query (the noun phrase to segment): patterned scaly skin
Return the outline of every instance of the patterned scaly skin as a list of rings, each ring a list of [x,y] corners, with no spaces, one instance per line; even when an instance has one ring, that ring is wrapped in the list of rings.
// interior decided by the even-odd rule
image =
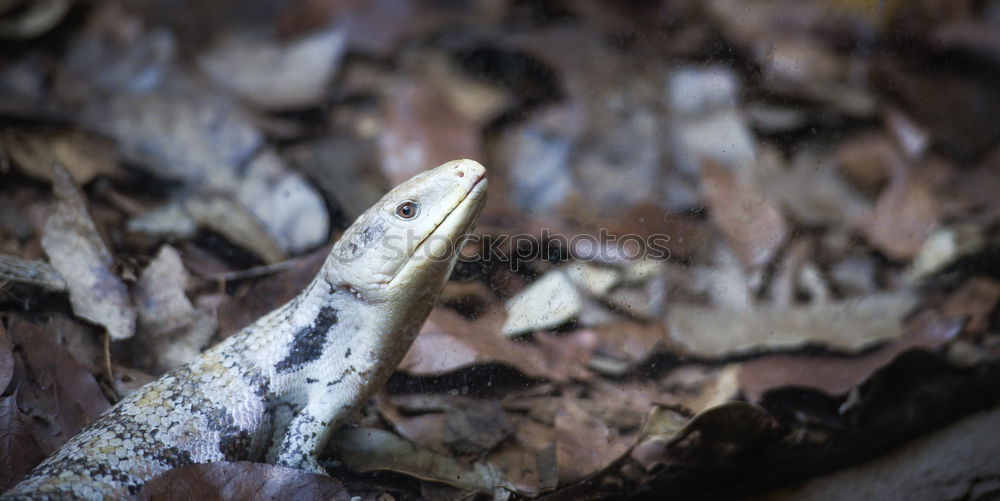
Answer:
[[[129,395],[52,455],[0,500],[79,499],[120,499],[135,494],[149,478],[176,466],[217,461],[257,460],[324,473],[316,458],[331,434],[384,383],[408,349],[457,259],[456,248],[474,225],[485,199],[485,168],[471,160],[457,160],[427,171],[400,185],[360,217],[336,243],[319,274],[299,296],[196,358]]]

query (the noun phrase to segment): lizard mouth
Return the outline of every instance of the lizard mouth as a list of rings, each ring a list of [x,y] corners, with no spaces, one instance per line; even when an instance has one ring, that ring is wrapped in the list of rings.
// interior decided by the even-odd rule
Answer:
[[[474,180],[463,198],[449,211],[442,218],[435,226],[413,249],[406,261],[388,281],[389,284],[395,282],[398,277],[416,272],[416,268],[422,267],[432,262],[452,262],[458,254],[465,235],[474,227],[486,198],[486,190],[488,183],[485,171],[480,167],[479,171],[472,174]],[[434,245],[445,242],[452,247],[441,254],[436,254],[434,250],[426,249],[430,245]]]

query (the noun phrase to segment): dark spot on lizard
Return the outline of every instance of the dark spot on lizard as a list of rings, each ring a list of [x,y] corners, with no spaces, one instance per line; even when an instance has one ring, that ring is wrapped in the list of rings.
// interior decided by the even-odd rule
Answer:
[[[157,452],[152,458],[173,468],[193,464],[193,460],[190,453],[187,451],[174,446],[164,447]]]
[[[227,461],[234,461],[251,459],[252,438],[247,430],[240,430],[235,432],[227,432],[222,434],[219,443],[219,450],[224,456]]]
[[[352,242],[348,242],[345,247],[349,254],[348,257],[353,258],[358,256],[359,252],[358,246]]]
[[[348,348],[347,349],[344,356],[346,357],[344,358],[349,358],[351,354],[351,350],[352,349]]]
[[[270,380],[258,367],[254,367],[246,372],[240,373],[250,388],[253,388],[255,394],[263,400],[267,400],[271,395],[270,388],[271,384]]]
[[[338,321],[336,309],[325,305],[320,311],[312,325],[301,329],[294,333],[287,355],[275,365],[276,371],[285,373],[296,370],[306,363],[316,360],[321,356],[329,331]]]
[[[366,248],[371,246],[371,244],[385,233],[385,227],[381,221],[377,220],[373,223],[363,229],[360,237],[362,246]]]
[[[328,387],[333,386],[342,382],[349,373],[355,372],[353,366],[350,368],[345,370],[338,379],[328,382],[327,385]]]
[[[318,380],[313,378],[306,378],[305,380],[307,384],[312,384],[318,382]]]

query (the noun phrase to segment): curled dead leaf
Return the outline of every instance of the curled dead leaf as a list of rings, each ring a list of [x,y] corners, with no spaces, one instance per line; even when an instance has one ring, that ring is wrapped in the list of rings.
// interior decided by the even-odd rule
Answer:
[[[127,288],[120,278],[112,272],[113,258],[90,217],[83,194],[65,169],[57,164],[53,170],[53,185],[56,195],[56,202],[44,227],[41,243],[52,265],[62,276],[66,283],[74,312],[80,317],[105,327],[112,338],[117,340],[129,338],[135,333],[136,313],[129,297]]]

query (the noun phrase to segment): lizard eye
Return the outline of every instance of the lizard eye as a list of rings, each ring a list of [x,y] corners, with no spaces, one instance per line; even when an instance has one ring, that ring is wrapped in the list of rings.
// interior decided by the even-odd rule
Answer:
[[[396,216],[401,219],[408,220],[413,218],[417,215],[418,211],[418,206],[415,202],[407,200],[401,203],[396,207],[394,212]]]

